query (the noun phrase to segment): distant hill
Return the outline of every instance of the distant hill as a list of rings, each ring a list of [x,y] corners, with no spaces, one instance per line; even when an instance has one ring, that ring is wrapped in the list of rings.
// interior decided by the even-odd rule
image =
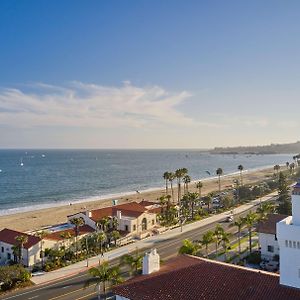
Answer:
[[[299,154],[300,152],[300,141],[295,142],[297,143],[279,144],[275,144],[259,146],[250,146],[228,147],[217,147],[210,151],[211,154],[280,154],[284,153]]]

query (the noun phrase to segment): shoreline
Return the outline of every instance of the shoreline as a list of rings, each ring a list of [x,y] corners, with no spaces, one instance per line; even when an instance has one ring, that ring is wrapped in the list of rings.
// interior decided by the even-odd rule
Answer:
[[[109,206],[112,204],[112,200],[118,198],[118,204],[126,203],[135,201],[139,202],[144,199],[150,201],[157,201],[159,197],[165,193],[165,188],[152,188],[144,191],[127,193],[122,193],[119,197],[111,196],[113,197],[104,196],[101,198],[97,197],[97,200],[84,200],[80,202],[75,202],[70,205],[63,205],[40,209],[0,216],[0,230],[6,227],[20,231],[33,231],[53,225],[67,222],[67,215],[73,214],[86,209],[91,210]],[[273,167],[262,167],[243,171],[243,180],[245,184],[262,180],[270,176],[273,176],[274,171]],[[200,180],[203,182],[202,195],[214,191],[218,190],[218,178],[216,176],[199,179],[191,182],[189,186],[189,192],[197,191],[194,183]],[[240,173],[238,172],[223,175],[221,181],[222,188],[233,184],[233,180],[240,177]],[[176,200],[177,194],[177,189],[175,181],[174,183],[174,197]]]

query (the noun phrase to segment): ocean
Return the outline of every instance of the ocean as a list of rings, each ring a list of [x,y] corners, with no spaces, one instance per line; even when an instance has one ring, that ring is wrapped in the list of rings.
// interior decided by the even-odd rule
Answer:
[[[283,164],[287,161],[292,161],[292,154],[264,155],[211,155],[198,150],[0,150],[0,215],[8,214],[55,206],[87,200],[112,197],[118,198],[122,194],[135,193],[136,189],[140,191],[164,187],[164,181],[162,176],[165,171],[174,171],[179,168],[187,167],[192,180],[196,180],[210,177],[206,171],[211,172],[211,177],[215,175],[215,170],[220,166],[225,174],[237,172],[237,166],[241,164],[247,169],[258,169],[277,164]]]

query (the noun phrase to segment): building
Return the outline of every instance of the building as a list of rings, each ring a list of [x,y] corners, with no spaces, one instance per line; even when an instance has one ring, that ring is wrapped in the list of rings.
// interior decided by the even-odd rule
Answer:
[[[292,196],[292,215],[280,221],[277,225],[277,236],[279,244],[280,250],[280,282],[285,285],[300,288],[300,181],[293,187]]]
[[[205,299],[212,300],[226,299],[245,300],[286,300],[284,299],[293,300],[300,299],[300,290],[281,285],[279,281],[279,275],[263,271],[243,267],[193,256],[182,255],[168,261],[168,262],[161,267],[159,271],[146,275],[138,276],[120,285],[113,288],[113,292],[116,296],[116,300],[164,300],[168,299],[193,300]]]
[[[89,211],[81,212],[68,216],[68,220],[70,221],[74,218],[82,218],[84,222],[95,230],[97,229],[97,222],[106,217],[111,219],[115,218],[118,224],[117,229],[122,232],[126,233],[132,237],[139,238],[143,238],[150,235],[152,230],[158,225],[157,220],[157,215],[160,211],[160,205],[153,202],[143,201],[139,203],[135,202],[127,203],[99,209]]]
[[[14,255],[13,247],[17,245],[16,238],[21,235],[26,236],[28,241],[23,245],[22,252],[22,264],[25,266],[30,267],[37,263],[41,262],[41,256],[40,252],[41,248],[41,239],[38,237],[24,233],[9,229],[6,228],[0,231],[0,264],[3,265],[7,264],[11,261],[17,261],[18,257]]]
[[[277,214],[268,214],[265,220],[262,221],[258,223],[257,229],[259,240],[260,247],[261,251],[261,255],[262,259],[267,260],[274,260],[278,259],[279,253],[279,246],[277,238],[276,229],[276,223],[288,217],[287,215]]]

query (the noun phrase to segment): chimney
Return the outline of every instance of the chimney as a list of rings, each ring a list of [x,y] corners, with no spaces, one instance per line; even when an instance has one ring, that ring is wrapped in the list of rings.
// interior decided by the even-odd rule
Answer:
[[[118,210],[117,213],[117,219],[120,220],[121,220],[122,216],[122,214],[120,210]]]
[[[87,211],[86,209],[85,214],[87,217],[91,217],[92,216],[92,212],[88,210]]]
[[[143,258],[143,267],[142,274],[145,275],[150,274],[154,272],[159,271],[160,267],[160,257],[156,249],[153,249],[149,252],[145,253],[145,255]]]

